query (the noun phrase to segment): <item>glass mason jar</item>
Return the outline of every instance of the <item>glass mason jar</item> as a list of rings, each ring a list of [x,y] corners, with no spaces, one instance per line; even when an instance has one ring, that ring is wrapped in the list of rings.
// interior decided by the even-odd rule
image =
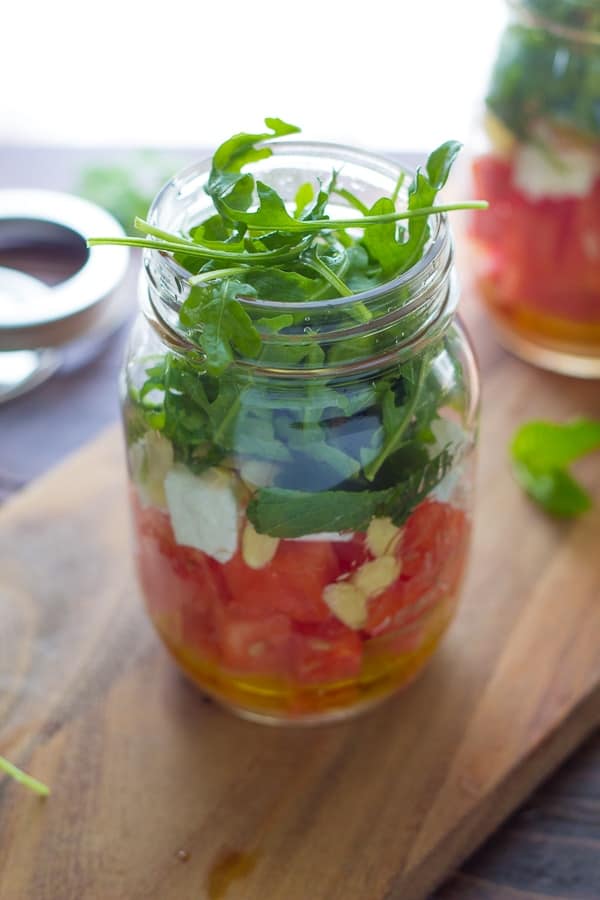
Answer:
[[[521,357],[540,366],[568,374],[591,377],[600,377],[600,8],[596,0],[514,0],[509,3],[511,19],[503,34],[489,84],[472,169],[475,191],[490,202],[488,211],[470,216],[470,235],[476,249],[478,289],[503,343]]]
[[[177,313],[190,290],[184,271],[170,256],[146,250],[141,292],[142,312],[132,334],[122,380],[122,390],[138,573],[149,614],[161,637],[185,673],[207,693],[244,716],[267,721],[315,722],[345,717],[397,691],[413,679],[433,653],[454,614],[464,571],[471,526],[473,463],[478,404],[478,375],[468,340],[455,319],[458,292],[447,220],[442,216],[432,220],[431,237],[423,259],[405,274],[371,291],[335,299],[295,302],[250,298],[240,300],[261,333],[260,351],[237,357],[219,379],[207,374],[199,348],[188,343]],[[271,145],[274,155],[256,165],[260,176],[290,201],[306,179],[319,183],[338,170],[338,187],[350,190],[367,205],[396,186],[401,169],[390,162],[346,148],[290,141]],[[204,187],[210,167],[202,163],[179,174],[160,192],[149,214],[156,228],[186,231],[211,212]],[[269,328],[269,320],[289,314],[294,323],[277,332]]]

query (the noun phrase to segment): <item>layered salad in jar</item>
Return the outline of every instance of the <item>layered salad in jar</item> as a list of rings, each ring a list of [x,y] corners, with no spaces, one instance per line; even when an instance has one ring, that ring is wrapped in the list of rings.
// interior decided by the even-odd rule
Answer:
[[[138,573],[149,613],[163,640],[186,673],[210,695],[248,715],[309,721],[344,715],[409,683],[433,652],[453,615],[465,568],[469,537],[477,397],[472,359],[459,330],[449,321],[435,332],[442,313],[423,312],[414,299],[399,325],[373,327],[367,292],[411,270],[427,253],[445,207],[435,204],[459,147],[453,141],[441,146],[408,184],[402,173],[393,191],[367,207],[334,171],[326,183],[303,182],[294,187],[293,203],[252,174],[252,163],[272,155],[268,140],[298,130],[278,120],[267,120],[269,132],[236,135],[216,150],[204,189],[212,204],[210,213],[186,232],[170,233],[149,222],[136,223],[145,236],[132,242],[167,255],[185,275],[183,297],[172,331],[157,320],[156,311],[135,328],[123,380],[124,414]],[[327,340],[328,300],[339,300],[334,313],[350,331],[344,341]],[[406,336],[434,330],[403,354],[398,350]],[[375,369],[365,364],[382,346],[386,362]],[[278,298],[277,310],[257,303],[264,296]],[[362,359],[354,372],[345,364]],[[313,304],[310,317],[301,304]]]
[[[471,233],[478,251],[478,288],[501,331],[510,339],[510,333],[564,352],[600,357],[600,9],[592,0],[523,0],[511,4],[514,16],[501,41],[485,103],[483,140],[472,166],[474,186],[490,201],[489,211],[471,216]]]

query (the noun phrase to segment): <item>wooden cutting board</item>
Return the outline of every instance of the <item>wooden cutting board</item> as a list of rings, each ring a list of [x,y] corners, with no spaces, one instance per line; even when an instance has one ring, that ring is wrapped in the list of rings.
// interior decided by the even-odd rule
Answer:
[[[504,355],[472,309],[469,316],[482,361],[484,392],[478,503],[472,562],[460,615],[434,663],[409,691],[354,722],[314,729],[272,728],[244,723],[205,700],[179,676],[144,618],[130,563],[122,449],[116,429],[109,432],[15,498],[0,512],[0,751],[51,785],[53,795],[44,802],[6,779],[0,781],[0,897],[6,900],[410,900],[426,897],[600,721],[600,506],[576,523],[553,522],[532,507],[512,481],[506,463],[506,445],[516,423],[531,417],[566,418],[576,413],[600,416],[599,386],[539,372]],[[582,466],[581,475],[600,502],[600,468],[596,457]]]

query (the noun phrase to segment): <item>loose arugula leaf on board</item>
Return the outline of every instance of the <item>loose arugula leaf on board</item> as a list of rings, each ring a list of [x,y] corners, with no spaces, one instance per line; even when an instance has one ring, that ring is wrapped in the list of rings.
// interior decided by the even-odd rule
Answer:
[[[518,482],[531,498],[537,502],[546,512],[556,516],[565,518],[577,516],[585,512],[591,508],[592,502],[588,493],[565,469],[557,469],[546,472],[534,472],[527,466],[518,462],[513,462],[513,471]]]
[[[26,773],[4,757],[0,755],[0,770],[8,775],[21,784],[40,796],[45,797],[50,794],[50,790],[48,786]]]
[[[582,418],[562,424],[545,421],[532,421],[520,427],[514,437],[510,448],[513,472],[520,486],[547,512],[560,517],[571,517],[579,515],[591,507],[592,501],[588,493],[569,473],[568,466],[578,459],[600,448],[600,421]]]

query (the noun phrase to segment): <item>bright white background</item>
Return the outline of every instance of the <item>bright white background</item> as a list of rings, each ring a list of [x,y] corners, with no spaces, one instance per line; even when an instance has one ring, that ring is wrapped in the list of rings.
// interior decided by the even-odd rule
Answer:
[[[481,96],[503,16],[503,0],[276,0],[118,0],[24,0],[8,1],[3,12],[3,38],[0,59],[0,142],[93,145],[211,146],[236,130],[256,130],[266,115],[279,116],[302,126],[306,137],[352,143],[376,149],[425,150],[448,138],[466,139],[477,100]]]

